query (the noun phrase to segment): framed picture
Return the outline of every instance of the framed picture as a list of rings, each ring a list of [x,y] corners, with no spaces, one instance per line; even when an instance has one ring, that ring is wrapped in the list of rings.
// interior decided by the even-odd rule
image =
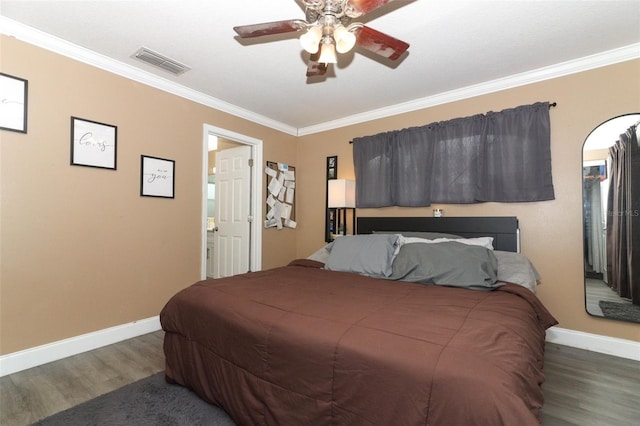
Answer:
[[[156,157],[141,155],[141,171],[140,194],[142,196],[170,198],[174,198],[175,180],[175,161]]]
[[[71,165],[85,166],[90,167],[111,169],[116,170],[117,138],[117,127],[110,125],[80,118],[75,117],[71,117]]]
[[[337,179],[338,156],[330,156],[326,158],[326,182],[325,205],[325,242],[329,242],[333,241],[332,235],[337,232],[336,226],[337,222],[337,210],[334,208],[328,208],[328,181],[330,180]]]
[[[329,156],[331,157],[327,157],[327,168],[326,172],[327,172],[326,176],[327,180],[337,179],[337,168],[338,160],[337,156]]]
[[[28,81],[23,79],[6,74],[0,72],[0,129],[24,133],[27,133],[27,121]]]

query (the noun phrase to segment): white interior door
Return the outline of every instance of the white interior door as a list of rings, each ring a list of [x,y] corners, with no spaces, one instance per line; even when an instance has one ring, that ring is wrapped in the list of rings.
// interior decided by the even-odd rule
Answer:
[[[251,191],[251,169],[250,164],[252,147],[248,146],[240,146],[235,148],[227,149],[216,153],[216,193],[215,212],[216,224],[214,248],[214,279],[248,272],[250,268],[250,259],[251,215],[250,209]]]

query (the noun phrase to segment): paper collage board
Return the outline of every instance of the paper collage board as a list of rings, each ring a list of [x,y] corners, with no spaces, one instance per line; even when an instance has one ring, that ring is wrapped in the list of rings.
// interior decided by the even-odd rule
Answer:
[[[278,229],[283,229],[283,227],[296,228],[295,215],[295,167],[282,163],[278,163],[266,161],[265,173],[267,176],[267,190],[265,228],[269,228],[274,227]]]

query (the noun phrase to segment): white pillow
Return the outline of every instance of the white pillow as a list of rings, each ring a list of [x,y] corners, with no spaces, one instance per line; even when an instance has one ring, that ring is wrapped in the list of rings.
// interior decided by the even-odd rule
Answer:
[[[455,242],[470,245],[481,246],[493,250],[493,237],[460,238],[459,239],[443,238],[439,238],[431,240],[415,237],[408,237],[400,236],[399,240],[400,244],[417,243],[432,243]]]

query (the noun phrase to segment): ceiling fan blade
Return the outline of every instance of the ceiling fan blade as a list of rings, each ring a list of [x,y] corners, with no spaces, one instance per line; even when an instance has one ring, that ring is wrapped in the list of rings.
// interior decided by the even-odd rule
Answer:
[[[366,26],[362,26],[356,33],[358,46],[393,61],[398,59],[409,47],[409,44],[401,40],[395,38]]]
[[[362,15],[363,15],[379,8],[394,0],[350,0],[351,6]]]
[[[311,54],[310,58],[308,62],[308,66],[306,74],[307,77],[320,76],[324,75],[327,70],[327,63],[320,63],[319,60],[320,55],[319,50],[317,53]]]
[[[296,32],[305,29],[307,25],[306,21],[297,19],[292,20],[287,20],[256,24],[241,26],[237,26],[233,28],[241,38],[249,38],[277,34],[292,32]]]

